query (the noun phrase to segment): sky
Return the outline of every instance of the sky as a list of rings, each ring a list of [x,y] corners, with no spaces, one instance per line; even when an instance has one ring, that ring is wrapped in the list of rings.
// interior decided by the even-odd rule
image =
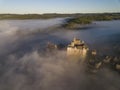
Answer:
[[[0,13],[7,13],[24,14],[29,14],[34,13],[38,14],[49,13],[96,13],[113,12],[120,12],[120,0],[0,0]]]

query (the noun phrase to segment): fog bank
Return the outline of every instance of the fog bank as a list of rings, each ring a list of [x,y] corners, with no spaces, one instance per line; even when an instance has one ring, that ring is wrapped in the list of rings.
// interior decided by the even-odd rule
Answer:
[[[51,19],[49,20],[6,20],[0,21],[0,89],[3,90],[120,90],[120,84],[119,86],[120,81],[120,77],[118,73],[113,70],[107,68],[103,68],[99,70],[100,71],[95,74],[86,72],[87,67],[85,63],[77,63],[70,61],[66,58],[66,50],[58,51],[54,54],[44,52],[44,48],[46,47],[46,43],[49,41],[60,44],[64,42],[68,44],[75,35],[79,36],[78,30],[77,32],[72,31],[61,33],[61,32],[55,33],[51,32],[58,29],[52,27],[60,26],[59,25],[65,20],[63,19]],[[83,33],[82,32],[81,36],[85,37]],[[45,32],[48,30],[50,32]],[[91,36],[91,32],[90,35],[88,36]]]

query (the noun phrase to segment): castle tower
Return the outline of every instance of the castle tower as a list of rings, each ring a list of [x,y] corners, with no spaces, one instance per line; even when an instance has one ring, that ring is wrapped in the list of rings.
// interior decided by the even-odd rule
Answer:
[[[83,59],[85,58],[87,53],[88,49],[84,42],[85,41],[83,41],[79,39],[74,38],[72,42],[70,42],[72,43],[68,45],[67,50],[67,56],[71,58],[80,59],[80,58]]]

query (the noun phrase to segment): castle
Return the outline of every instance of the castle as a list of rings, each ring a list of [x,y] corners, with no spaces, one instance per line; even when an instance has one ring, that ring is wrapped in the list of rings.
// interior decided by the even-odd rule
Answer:
[[[67,50],[67,56],[77,57],[80,58],[78,57],[83,58],[86,56],[88,50],[89,50],[87,46],[85,45],[84,41],[83,41],[79,39],[73,38],[75,39],[71,42],[72,43],[68,45]]]

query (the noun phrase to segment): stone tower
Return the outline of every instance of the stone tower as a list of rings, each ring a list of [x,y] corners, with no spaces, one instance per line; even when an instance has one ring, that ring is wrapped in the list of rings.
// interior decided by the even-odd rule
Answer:
[[[83,41],[79,39],[74,38],[72,42],[70,42],[72,43],[68,45],[67,50],[67,56],[71,58],[71,57],[78,58],[78,59],[81,58],[82,58],[82,59],[86,57],[87,51],[89,50],[85,44],[84,41]]]

